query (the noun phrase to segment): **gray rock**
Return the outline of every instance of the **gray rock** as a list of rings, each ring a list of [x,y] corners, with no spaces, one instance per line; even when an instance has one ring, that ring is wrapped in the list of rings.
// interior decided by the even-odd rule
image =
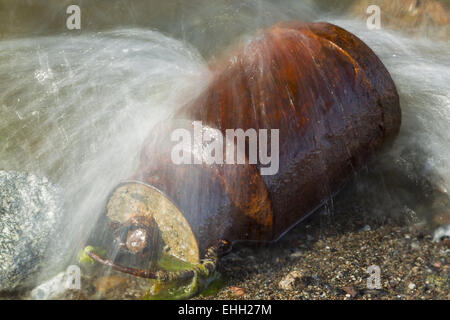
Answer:
[[[46,179],[27,173],[12,171],[0,171],[0,291],[8,291],[31,285],[32,279],[44,261],[48,245],[57,230],[62,214],[62,191]]]
[[[442,240],[444,238],[450,238],[450,224],[447,224],[449,225],[439,227],[439,228],[435,230],[433,236],[433,240],[434,242],[438,242]]]

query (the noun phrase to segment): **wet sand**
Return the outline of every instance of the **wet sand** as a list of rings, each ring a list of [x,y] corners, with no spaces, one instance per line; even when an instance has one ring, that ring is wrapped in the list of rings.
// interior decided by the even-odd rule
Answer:
[[[419,219],[408,216],[394,217],[387,214],[376,216],[370,215],[359,208],[357,203],[338,201],[333,210],[324,210],[316,213],[292,230],[277,243],[264,247],[241,246],[234,249],[232,253],[223,259],[220,269],[226,284],[220,291],[211,296],[198,297],[195,299],[450,299],[449,260],[450,240],[444,240],[438,243],[432,241],[433,226],[422,223]],[[376,264],[380,269],[381,289],[369,289],[367,283],[368,277],[367,268]]]

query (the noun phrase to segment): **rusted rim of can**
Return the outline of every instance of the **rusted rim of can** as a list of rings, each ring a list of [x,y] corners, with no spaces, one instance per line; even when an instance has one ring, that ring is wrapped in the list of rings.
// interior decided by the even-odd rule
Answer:
[[[108,212],[110,202],[118,191],[122,188],[142,186],[144,189],[141,190],[147,199],[155,196],[156,203],[164,203],[163,206],[167,206],[168,213],[172,213],[169,215],[161,213],[159,205],[155,209],[153,216],[158,226],[161,235],[167,243],[169,248],[175,249],[171,254],[180,259],[188,262],[194,264],[200,263],[201,257],[198,243],[189,221],[187,220],[182,211],[172,199],[160,189],[150,184],[138,180],[130,179],[121,182],[114,187],[107,197],[104,207],[106,212],[102,213],[112,219]],[[176,224],[166,221],[171,217],[177,220]],[[175,235],[174,237],[172,228],[176,229]],[[187,247],[181,247],[182,242]],[[177,253],[174,251],[183,251]]]

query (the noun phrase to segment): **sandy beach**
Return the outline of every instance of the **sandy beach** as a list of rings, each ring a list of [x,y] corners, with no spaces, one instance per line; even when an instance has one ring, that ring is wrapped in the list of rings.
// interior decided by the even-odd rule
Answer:
[[[225,285],[216,295],[199,297],[205,299],[450,299],[449,263],[450,241],[444,240],[438,243],[432,241],[432,227],[409,217],[371,216],[358,209],[355,203],[345,204],[338,199],[333,212],[327,214],[327,209],[318,212],[292,230],[277,243],[264,247],[251,247],[242,245],[234,250],[230,255],[224,258],[220,270],[225,280]],[[381,289],[369,289],[367,283],[368,277],[367,268],[373,265],[380,266]]]

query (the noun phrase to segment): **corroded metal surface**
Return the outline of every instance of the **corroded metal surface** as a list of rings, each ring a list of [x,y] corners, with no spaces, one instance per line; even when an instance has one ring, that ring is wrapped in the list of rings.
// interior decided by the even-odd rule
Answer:
[[[156,189],[141,183],[131,182],[118,187],[114,192],[110,198],[107,205],[107,210],[110,221],[124,225],[132,216],[139,216],[150,217],[156,221],[165,249],[167,253],[185,261],[192,263],[199,263],[199,253],[195,237],[182,213],[179,210],[169,199]]]
[[[277,239],[339,190],[357,168],[363,165],[386,143],[392,140],[398,133],[401,120],[399,101],[395,86],[388,72],[376,55],[359,38],[336,26],[325,23],[304,24],[296,22],[278,24],[258,34],[251,42],[240,48],[229,58],[215,63],[212,67],[214,77],[208,88],[197,100],[183,108],[174,118],[189,120],[165,123],[153,130],[142,153],[140,167],[133,179],[155,187],[168,197],[184,215],[196,239],[201,254],[218,239],[268,241]],[[232,165],[197,164],[191,165],[176,165],[171,160],[170,132],[181,126],[191,132],[194,120],[200,121],[209,128],[218,129],[223,133],[228,129],[279,129],[279,172],[274,175],[260,175],[260,164]],[[199,150],[191,149],[194,158],[203,158]]]

